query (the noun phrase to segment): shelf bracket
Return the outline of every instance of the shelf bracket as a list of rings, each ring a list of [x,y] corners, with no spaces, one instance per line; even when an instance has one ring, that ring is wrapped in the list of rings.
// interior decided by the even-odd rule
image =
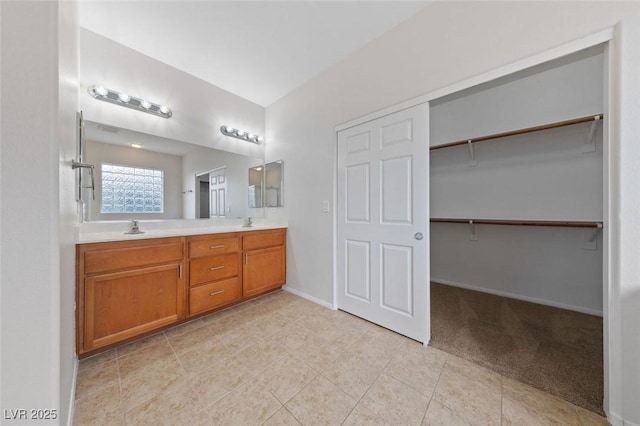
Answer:
[[[470,230],[471,234],[470,237],[470,241],[478,241],[478,226],[479,225],[475,224],[473,220],[469,220]]]
[[[602,228],[602,223],[598,223],[596,228],[584,231],[586,232],[583,235],[583,241],[582,248],[585,250],[598,250],[597,237]]]
[[[594,117],[587,139],[585,146],[583,148],[582,152],[585,153],[596,152],[595,134],[597,126],[600,121],[600,115],[594,116]]]
[[[470,138],[467,142],[467,144],[469,151],[470,160],[469,165],[470,167],[477,166],[478,162],[475,157],[475,155],[473,146],[473,142]]]
[[[588,240],[591,243],[595,241],[599,233],[603,226],[602,223],[598,223],[597,226],[597,228],[593,229],[591,234]]]

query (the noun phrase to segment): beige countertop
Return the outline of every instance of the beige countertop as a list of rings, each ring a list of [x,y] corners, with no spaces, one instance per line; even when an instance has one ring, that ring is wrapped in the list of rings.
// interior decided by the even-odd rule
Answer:
[[[126,221],[102,222],[89,222],[81,224],[76,227],[76,244],[119,241],[127,241],[144,239],[198,235],[237,232],[245,232],[287,228],[287,222],[282,220],[270,221],[256,219],[252,226],[246,227],[242,225],[242,221],[228,220],[206,221],[208,220],[139,221],[139,229],[145,233],[137,234],[125,234],[131,228],[131,222]]]

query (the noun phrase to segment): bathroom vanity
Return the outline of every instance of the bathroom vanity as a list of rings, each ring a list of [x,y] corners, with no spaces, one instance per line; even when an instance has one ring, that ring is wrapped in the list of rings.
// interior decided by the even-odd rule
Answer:
[[[148,238],[154,234],[139,236],[123,236],[117,241],[80,242],[77,246],[77,352],[79,356],[87,356],[102,349],[225,307],[279,288],[286,282],[286,229],[279,227],[258,229],[229,227],[217,231],[205,230],[189,235],[165,236],[157,238]]]

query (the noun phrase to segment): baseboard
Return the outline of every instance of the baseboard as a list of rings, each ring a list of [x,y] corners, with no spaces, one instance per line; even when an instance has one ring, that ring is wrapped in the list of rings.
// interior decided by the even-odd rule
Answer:
[[[283,290],[291,293],[302,298],[310,301],[332,310],[337,310],[337,306],[323,300],[307,294],[298,290],[292,288],[286,285],[282,287]]]
[[[528,302],[545,305],[553,307],[602,317],[604,312],[587,308],[570,305],[536,298],[497,290],[489,289],[482,287],[445,280],[431,277],[431,281],[437,283],[466,289],[495,295]]]
[[[622,419],[622,417],[614,413],[612,413],[607,416],[607,420],[609,421],[612,426],[640,426],[640,424],[632,422]]]
[[[75,399],[77,382],[78,373],[79,365],[79,359],[75,356],[74,364],[72,385],[69,404],[68,411],[69,416],[67,420],[67,426],[73,426],[74,422]]]
[[[624,426],[624,422],[622,418],[618,415],[612,413],[607,415],[607,419],[610,423],[613,426]]]

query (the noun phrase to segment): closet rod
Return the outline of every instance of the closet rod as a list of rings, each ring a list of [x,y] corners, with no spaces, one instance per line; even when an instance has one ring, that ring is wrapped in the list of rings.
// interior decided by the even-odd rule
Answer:
[[[599,120],[603,120],[604,114],[598,114],[596,115],[587,116],[569,120],[557,122],[521,129],[500,133],[479,137],[453,142],[443,144],[430,147],[430,150],[435,150],[447,148],[455,146],[466,145],[471,142],[472,143],[480,142],[490,140],[523,134],[546,130],[555,128],[562,127]]]
[[[475,224],[498,225],[525,226],[565,227],[588,228],[602,228],[602,222],[586,222],[564,221],[546,221],[524,220],[511,220],[475,219],[463,219],[441,218],[431,218],[429,222],[444,223],[452,223]]]

